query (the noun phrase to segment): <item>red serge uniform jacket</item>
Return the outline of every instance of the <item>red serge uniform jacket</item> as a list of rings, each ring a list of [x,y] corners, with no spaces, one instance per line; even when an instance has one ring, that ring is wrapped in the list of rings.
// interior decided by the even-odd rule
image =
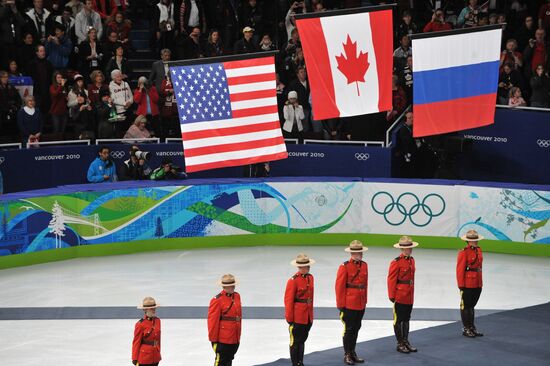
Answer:
[[[393,260],[390,264],[387,281],[388,289],[388,295],[390,299],[394,299],[396,303],[412,305],[414,301],[414,286],[415,262],[413,257],[402,254]]]
[[[237,293],[229,294],[223,290],[210,301],[208,316],[208,326],[209,340],[214,343],[236,344],[240,343],[242,313],[240,295]]]
[[[482,267],[483,257],[481,248],[469,245],[459,251],[457,259],[457,265],[456,269],[457,283],[459,288],[482,288]]]
[[[361,310],[365,309],[367,302],[368,276],[368,266],[366,262],[350,260],[343,263],[338,269],[335,287],[337,307],[339,309],[344,308],[352,310]]]
[[[298,272],[289,279],[286,287],[284,299],[285,307],[285,315],[286,321],[290,323],[307,324],[312,323],[314,318],[313,304],[314,294],[314,278],[310,273],[303,275]]]
[[[135,325],[134,337],[132,345],[132,360],[137,360],[139,364],[152,364],[160,362],[161,358],[160,349],[161,351],[161,323],[160,319],[156,317],[152,318],[145,317],[139,320]]]

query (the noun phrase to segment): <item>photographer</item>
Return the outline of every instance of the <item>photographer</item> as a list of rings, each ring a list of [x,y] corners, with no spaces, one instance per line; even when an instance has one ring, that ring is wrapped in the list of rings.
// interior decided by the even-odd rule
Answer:
[[[14,135],[16,130],[16,116],[22,102],[20,95],[13,85],[8,84],[9,77],[7,71],[0,71],[0,129],[5,137],[6,136]]]
[[[288,39],[289,40],[290,40],[292,32],[296,27],[295,14],[301,13],[305,13],[307,12],[306,8],[305,1],[295,1],[291,6],[285,18],[285,26],[287,31]]]
[[[98,123],[98,138],[102,139],[107,138],[116,138],[116,119],[117,117],[116,108],[113,103],[111,98],[109,89],[104,88],[99,90],[99,100],[94,104]]]
[[[72,88],[68,95],[68,100],[67,105],[69,109],[70,122],[74,124],[74,131],[78,137],[82,136],[84,131],[95,130],[95,125],[94,113],[90,104],[87,90],[84,86],[84,79],[82,75],[78,74],[74,76],[74,83]]]
[[[159,109],[158,107],[159,95],[155,86],[154,85],[150,85],[146,77],[143,76],[138,79],[138,85],[134,92],[133,99],[137,106],[136,115],[146,117],[146,121],[148,121],[155,131],[159,131],[158,121]]]
[[[546,71],[543,65],[538,65],[536,69],[536,74],[530,79],[530,85],[532,90],[532,94],[530,100],[531,107],[546,108],[550,107],[550,77]]]
[[[512,87],[518,87],[522,90],[522,80],[521,75],[518,71],[514,69],[512,64],[506,63],[503,67],[503,71],[499,78],[499,82],[497,91],[498,99],[498,103],[502,105],[508,105],[509,94]]]
[[[439,8],[434,11],[431,20],[424,28],[423,31],[425,33],[431,32],[451,30],[452,28],[451,24],[446,22],[443,9]]]
[[[170,159],[167,158],[162,161],[161,166],[156,169],[151,173],[150,178],[152,180],[167,180],[182,179],[187,177],[186,173],[184,172],[182,168],[175,166]]]
[[[148,179],[152,171],[146,161],[148,157],[148,153],[142,151],[136,146],[132,146],[130,150],[130,159],[123,162],[122,167],[121,176],[121,180],[144,180]]]
[[[518,70],[523,66],[522,54],[516,50],[518,46],[516,39],[509,39],[506,43],[506,49],[502,51],[500,59],[500,63],[501,69],[504,64],[508,63],[514,66],[514,69]]]
[[[87,174],[87,178],[88,182],[93,183],[110,182],[114,182],[118,180],[115,165],[110,156],[111,149],[106,146],[101,146],[98,152],[98,156],[90,165]]]
[[[286,137],[303,139],[302,132],[304,129],[303,125],[303,121],[305,117],[303,107],[299,104],[298,100],[298,96],[296,91],[290,91],[288,94],[288,100],[284,106],[283,113],[285,121],[282,128],[285,136]]]
[[[479,18],[481,9],[478,5],[478,0],[468,0],[469,5],[463,8],[458,17],[457,22],[458,27],[470,28],[478,25]]]

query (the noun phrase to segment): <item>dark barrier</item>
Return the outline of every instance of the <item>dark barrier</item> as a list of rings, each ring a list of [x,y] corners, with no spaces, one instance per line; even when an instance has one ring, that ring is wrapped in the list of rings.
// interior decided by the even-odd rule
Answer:
[[[471,147],[462,154],[459,164],[461,178],[468,180],[517,182],[535,184],[550,184],[550,113],[530,110],[497,108],[495,119],[496,123],[490,126],[464,131],[460,135],[472,141]]]
[[[45,148],[0,151],[0,169],[4,178],[4,193],[14,192],[54,187],[63,185],[85,183],[88,166],[97,155],[98,146],[61,146]],[[298,145],[288,144],[287,148],[289,152],[289,159],[272,163],[271,175],[275,177],[288,176],[331,176],[354,177],[391,177],[391,149],[372,147],[313,145]],[[168,144],[138,144],[142,150],[151,152],[149,164],[152,168],[158,167],[164,158],[170,158],[174,164],[184,167],[183,153],[180,142]],[[235,167],[194,173],[189,178],[206,178],[243,177],[243,167]],[[129,157],[129,144],[109,144],[112,150],[111,155],[118,168]]]

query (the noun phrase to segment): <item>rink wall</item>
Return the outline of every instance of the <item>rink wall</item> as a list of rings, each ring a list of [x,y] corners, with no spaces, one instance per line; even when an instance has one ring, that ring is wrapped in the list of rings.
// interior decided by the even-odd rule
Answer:
[[[185,181],[186,185],[163,185],[156,182],[123,182],[112,184],[67,186],[54,189],[5,195],[0,199],[0,269],[78,257],[132,253],[144,251],[262,245],[344,245],[354,238],[359,238],[369,245],[391,245],[403,234],[413,235],[426,248],[455,249],[463,245],[458,237],[472,227],[489,240],[482,242],[485,250],[504,253],[545,256],[550,256],[550,187],[446,181],[351,180],[330,178],[320,179],[301,178],[263,181],[253,180],[231,180]]]

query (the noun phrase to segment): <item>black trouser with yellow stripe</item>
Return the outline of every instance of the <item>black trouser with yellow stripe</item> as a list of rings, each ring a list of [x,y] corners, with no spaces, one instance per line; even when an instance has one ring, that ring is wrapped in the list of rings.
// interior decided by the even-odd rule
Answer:
[[[213,349],[216,354],[216,357],[214,366],[231,366],[235,355],[239,347],[239,344],[232,344],[216,343],[212,343]]]
[[[397,341],[400,343],[408,340],[409,327],[409,323],[413,306],[412,304],[403,304],[395,302],[393,308],[393,319],[394,331]]]
[[[344,350],[346,354],[355,352],[356,345],[359,331],[361,327],[363,317],[365,310],[352,310],[343,308],[340,312],[340,319],[344,325],[343,340],[343,344]]]
[[[291,361],[293,366],[299,366],[303,365],[303,361],[305,348],[305,341],[307,340],[312,323],[304,324],[292,323],[289,325],[290,345],[289,343]]]
[[[460,307],[462,320],[464,328],[475,328],[474,323],[475,313],[474,309],[480,297],[481,292],[483,288],[464,288],[460,291],[461,297]]]

